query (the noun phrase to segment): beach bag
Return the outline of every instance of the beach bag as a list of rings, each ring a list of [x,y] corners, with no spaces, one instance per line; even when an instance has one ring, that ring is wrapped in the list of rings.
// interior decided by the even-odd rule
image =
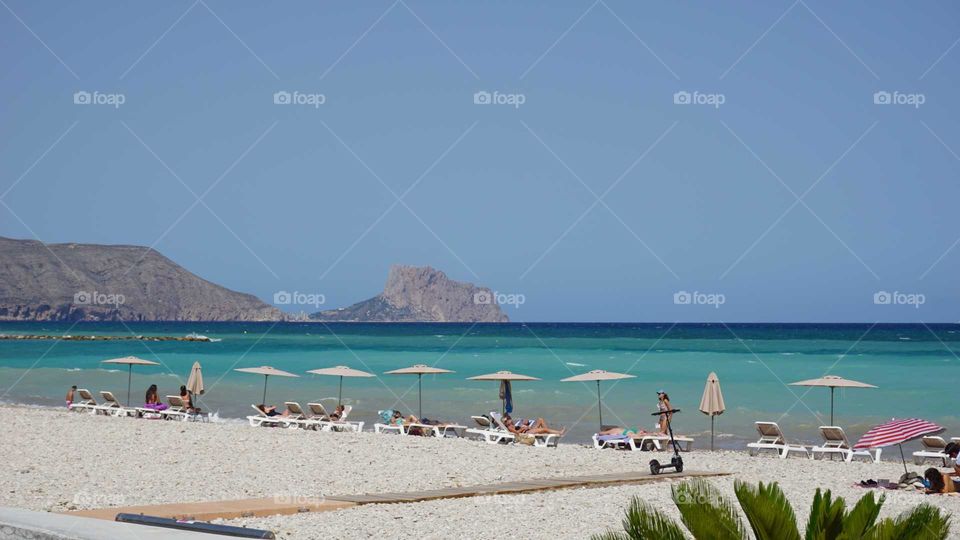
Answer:
[[[535,438],[533,435],[525,434],[516,434],[516,443],[532,446],[535,444]]]

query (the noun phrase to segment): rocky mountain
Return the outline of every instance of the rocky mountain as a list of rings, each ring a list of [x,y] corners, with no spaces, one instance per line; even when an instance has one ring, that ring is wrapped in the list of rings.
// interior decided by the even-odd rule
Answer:
[[[75,244],[47,244],[31,240],[18,240],[0,237],[0,320],[53,320],[200,321],[255,321],[284,319],[283,313],[253,296],[233,291],[200,278],[152,249],[138,246]]]
[[[493,299],[493,293],[488,289],[449,279],[444,273],[429,267],[418,267],[394,265],[390,270],[384,291],[374,297],[348,307],[315,313],[310,316],[312,320],[363,322],[510,322]]]

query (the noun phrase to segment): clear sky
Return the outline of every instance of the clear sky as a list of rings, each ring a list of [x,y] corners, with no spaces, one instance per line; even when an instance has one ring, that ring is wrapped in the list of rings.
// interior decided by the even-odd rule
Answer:
[[[0,235],[49,241],[149,245],[203,277],[272,302],[275,291],[323,294],[327,308],[350,304],[379,292],[391,264],[432,265],[456,279],[481,283],[501,293],[522,295],[523,305],[503,307],[514,321],[960,321],[958,306],[960,129],[957,91],[960,68],[960,6],[952,2],[598,2],[229,2],[220,0],[121,3],[3,0],[0,10]],[[483,91],[501,103],[475,104],[475,93]],[[889,304],[873,299],[880,290],[892,293]]]

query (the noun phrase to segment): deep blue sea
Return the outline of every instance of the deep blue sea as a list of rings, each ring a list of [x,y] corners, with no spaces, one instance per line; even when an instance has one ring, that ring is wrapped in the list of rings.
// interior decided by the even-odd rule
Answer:
[[[790,386],[786,383],[833,374],[873,384],[880,388],[836,390],[836,420],[854,439],[872,425],[892,418],[919,417],[938,422],[959,437],[960,325],[780,324],[501,324],[139,323],[0,323],[0,334],[184,335],[195,332],[222,340],[214,343],[150,342],[0,341],[0,402],[60,406],[69,384],[126,395],[127,369],[102,365],[101,360],[132,355],[161,363],[133,369],[133,399],[140,402],[147,386],[158,384],[161,396],[174,392],[185,382],[193,361],[201,362],[207,390],[200,403],[224,418],[242,418],[262,397],[263,377],[235,372],[236,368],[269,365],[302,375],[291,379],[270,377],[267,401],[280,405],[287,400],[336,402],[338,379],[307,374],[307,369],[344,365],[377,374],[376,378],[344,380],[344,401],[354,406],[354,415],[371,422],[380,408],[417,412],[416,376],[384,375],[389,370],[422,362],[456,372],[423,378],[423,412],[426,417],[468,423],[470,415],[499,409],[498,383],[467,381],[467,377],[505,369],[543,379],[514,384],[515,416],[540,416],[571,429],[568,441],[585,442],[598,425],[596,384],[563,382],[559,379],[595,369],[630,373],[637,378],[602,384],[604,423],[653,428],[657,389],[665,389],[681,412],[675,417],[676,430],[708,441],[710,419],[696,410],[709,372],[717,372],[728,410],[717,418],[718,445],[733,447],[752,437],[754,420],[777,420],[791,438],[816,441],[816,428],[829,422],[829,389]]]

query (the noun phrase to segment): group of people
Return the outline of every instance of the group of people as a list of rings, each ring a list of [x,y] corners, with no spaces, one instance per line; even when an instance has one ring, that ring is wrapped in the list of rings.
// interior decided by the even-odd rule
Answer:
[[[283,417],[290,416],[290,411],[286,409],[279,411],[276,406],[261,404],[256,404],[256,408],[262,412],[265,416],[272,417],[280,416]],[[345,408],[342,404],[338,404],[334,411],[328,415],[329,420],[334,421],[339,420],[342,418]]]
[[[156,384],[150,385],[145,394],[144,408],[160,412],[169,408],[169,405],[161,402]],[[179,395],[184,405],[186,411],[192,413],[201,413],[200,409],[194,406],[192,399],[192,393],[188,391],[185,385],[180,385]],[[68,409],[75,403],[76,393],[78,389],[77,385],[73,385],[69,388],[65,398],[66,405]]]

